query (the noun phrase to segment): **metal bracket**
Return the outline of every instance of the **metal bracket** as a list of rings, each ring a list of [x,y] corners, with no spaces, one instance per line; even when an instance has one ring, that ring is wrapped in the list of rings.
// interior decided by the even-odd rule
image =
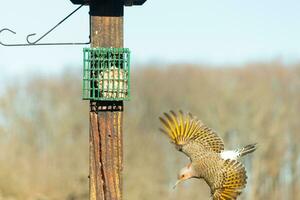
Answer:
[[[40,37],[37,39],[33,41],[29,41],[31,37],[36,35],[36,33],[32,33],[27,35],[26,39],[27,43],[14,43],[10,44],[1,42],[1,40],[0,39],[0,44],[4,46],[30,46],[47,45],[83,45],[90,44],[91,42],[91,37],[90,39],[91,31],[91,20],[89,17],[89,23],[90,29],[89,31],[90,33],[88,42],[74,42],[56,43],[37,43],[50,33],[62,23],[81,8],[85,5],[81,5],[73,11],[58,23]],[[0,34],[4,31],[8,31],[14,34],[16,34],[16,32],[8,28],[4,28],[0,30]]]

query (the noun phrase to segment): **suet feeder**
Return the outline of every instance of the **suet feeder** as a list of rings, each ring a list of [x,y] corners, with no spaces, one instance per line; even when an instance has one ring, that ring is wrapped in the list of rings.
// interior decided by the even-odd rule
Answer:
[[[84,58],[83,81],[83,86],[82,95],[84,100],[101,100],[108,101],[129,100],[130,96],[130,53],[129,49],[125,48],[84,48]]]

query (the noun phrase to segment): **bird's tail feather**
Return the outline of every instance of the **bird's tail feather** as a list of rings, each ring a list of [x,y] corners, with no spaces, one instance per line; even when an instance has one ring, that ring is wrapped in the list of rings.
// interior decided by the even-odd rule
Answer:
[[[239,155],[239,157],[245,156],[247,154],[254,152],[256,149],[256,145],[257,145],[255,142],[254,144],[250,144],[245,146],[245,147],[238,149],[236,151]]]

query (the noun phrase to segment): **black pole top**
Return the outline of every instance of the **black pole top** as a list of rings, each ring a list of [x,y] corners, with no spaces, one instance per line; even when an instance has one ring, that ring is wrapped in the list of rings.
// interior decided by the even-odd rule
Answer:
[[[143,5],[146,1],[147,0],[124,0],[124,5],[127,6],[139,5]]]
[[[103,2],[114,1],[112,0],[69,0],[74,4],[87,5],[91,4],[91,2]],[[145,0],[120,0],[123,1],[123,5],[127,6],[142,5],[147,1]]]
[[[92,0],[90,3],[90,15],[93,16],[115,16],[120,17],[118,16],[123,16],[124,12],[124,7],[123,0]]]
[[[91,0],[69,0],[74,4],[80,4],[83,5],[81,4],[88,5],[90,1]]]

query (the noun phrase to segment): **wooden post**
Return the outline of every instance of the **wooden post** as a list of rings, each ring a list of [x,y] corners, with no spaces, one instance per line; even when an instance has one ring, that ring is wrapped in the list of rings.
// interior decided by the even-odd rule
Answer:
[[[123,133],[122,129],[123,117],[123,101],[90,101],[90,182],[89,186],[90,192],[90,200],[122,200],[122,179],[123,157]],[[123,0],[109,0],[103,1],[95,0],[90,2],[91,28],[91,47],[123,47]]]

